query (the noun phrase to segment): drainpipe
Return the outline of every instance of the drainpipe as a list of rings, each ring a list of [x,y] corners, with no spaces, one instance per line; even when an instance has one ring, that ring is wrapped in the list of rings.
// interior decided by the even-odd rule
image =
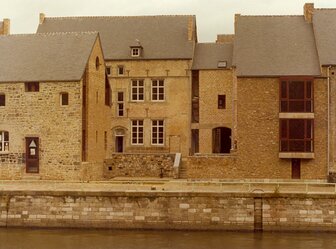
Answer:
[[[327,71],[327,97],[328,101],[327,110],[327,146],[327,178],[328,180],[330,169],[330,70],[331,66],[328,66]]]

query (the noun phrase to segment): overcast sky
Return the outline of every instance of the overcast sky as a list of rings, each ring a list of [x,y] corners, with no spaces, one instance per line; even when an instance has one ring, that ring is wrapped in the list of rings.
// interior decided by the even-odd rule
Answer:
[[[193,14],[197,16],[198,37],[200,42],[210,42],[215,41],[217,33],[233,33],[233,22],[235,13],[239,13],[247,15],[279,15],[277,14],[295,15],[303,13],[303,6],[305,2],[314,2],[316,8],[336,8],[336,0],[236,0],[0,0],[0,20],[7,18],[11,19],[11,33],[34,33],[38,25],[39,13],[42,12],[49,16],[107,16],[140,15],[156,15],[179,14]]]

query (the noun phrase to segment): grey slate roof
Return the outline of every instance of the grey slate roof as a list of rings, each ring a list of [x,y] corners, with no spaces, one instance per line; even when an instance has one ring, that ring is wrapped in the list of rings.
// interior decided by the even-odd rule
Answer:
[[[231,68],[232,62],[233,44],[231,43],[217,44],[219,43],[197,43],[195,50],[195,54],[192,69],[197,69],[195,70],[204,69],[218,69],[218,62],[221,61],[226,61],[227,63],[227,68]]]
[[[65,33],[43,34],[16,35],[0,36],[0,82],[17,82],[40,81],[76,81],[81,79],[94,44],[98,37],[98,33]]]
[[[313,18],[313,24],[316,42],[317,47],[321,65],[336,65],[336,52],[335,48],[336,36],[336,9],[315,9],[313,13],[314,13]]]
[[[236,25],[236,31],[234,43],[234,64],[237,68],[237,76],[269,76],[320,75],[319,59],[317,53],[313,31],[312,24],[306,23],[303,16],[239,16]]]
[[[85,31],[99,31],[103,49],[106,60],[112,60],[133,59],[130,55],[130,46],[134,44],[137,38],[143,47],[143,55],[140,59],[190,59],[193,55],[193,42],[188,41],[188,24],[189,18],[193,18],[195,26],[196,25],[195,16],[129,16],[125,17],[67,17],[45,18],[43,23],[39,25],[37,33],[52,32]]]

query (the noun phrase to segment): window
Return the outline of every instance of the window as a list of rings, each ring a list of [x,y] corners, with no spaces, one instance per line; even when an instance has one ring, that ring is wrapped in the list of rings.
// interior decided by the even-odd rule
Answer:
[[[143,124],[144,124],[143,120],[132,120],[132,137],[131,144],[134,145],[143,145]]]
[[[106,152],[107,148],[107,131],[105,131],[104,134],[104,149]]]
[[[106,70],[107,75],[111,75],[111,68],[112,67],[108,66],[107,65]]]
[[[39,82],[26,82],[25,85],[25,91],[28,92],[39,92]]]
[[[6,104],[6,100],[5,102],[6,97],[5,99],[5,94],[0,94],[0,106],[5,106]]]
[[[226,68],[227,66],[227,61],[218,61],[217,67],[220,68]]]
[[[117,74],[120,75],[124,75],[124,66],[122,65],[118,65],[117,70]]]
[[[280,152],[313,152],[313,119],[280,119]]]
[[[105,74],[105,105],[107,106],[111,106],[111,89],[108,78]]]
[[[225,109],[226,107],[226,96],[224,95],[218,95],[218,109]]]
[[[0,131],[0,152],[5,152],[9,151],[9,132],[5,131]]]
[[[152,120],[152,145],[163,145],[164,143],[164,120]]]
[[[69,103],[69,94],[67,93],[61,93],[60,96],[60,102],[61,106],[67,106]]]
[[[140,48],[131,48],[131,56],[134,57],[139,57],[141,52]]]
[[[152,80],[152,100],[155,101],[164,101],[165,99],[164,82],[164,80]]]
[[[132,80],[131,85],[131,100],[134,101],[143,101],[144,99],[144,80]]]
[[[99,58],[97,55],[95,65],[96,66],[96,70],[99,70],[100,63]]]
[[[303,79],[297,78],[299,79],[281,79],[280,82],[280,112],[313,112],[313,79]]]
[[[123,117],[124,115],[124,93],[122,92],[118,92],[117,97],[117,116],[119,117]]]

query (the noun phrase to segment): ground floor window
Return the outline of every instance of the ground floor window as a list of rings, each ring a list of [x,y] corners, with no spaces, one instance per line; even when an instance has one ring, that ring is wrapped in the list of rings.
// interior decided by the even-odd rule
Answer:
[[[9,132],[5,131],[0,131],[0,152],[4,152],[9,151]]]
[[[132,120],[131,123],[132,136],[131,137],[131,144],[134,145],[143,145],[143,137],[144,131],[143,133],[144,125],[144,121],[142,120]]]
[[[152,120],[152,145],[164,145],[164,120]]]
[[[222,127],[216,127],[218,128],[214,128],[212,132],[213,138],[213,153],[230,153],[231,147],[231,130],[230,128]]]

